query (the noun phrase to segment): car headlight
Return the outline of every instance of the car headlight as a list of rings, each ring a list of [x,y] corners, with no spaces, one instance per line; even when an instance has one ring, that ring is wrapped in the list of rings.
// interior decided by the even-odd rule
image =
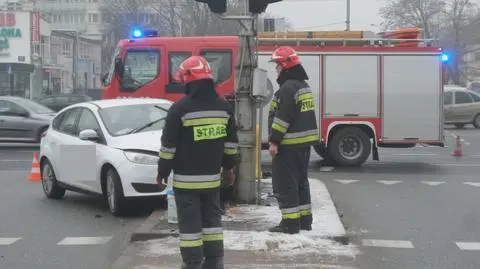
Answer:
[[[158,163],[159,157],[156,157],[151,155],[134,152],[123,151],[127,159],[132,162],[134,163],[148,165],[157,165]]]

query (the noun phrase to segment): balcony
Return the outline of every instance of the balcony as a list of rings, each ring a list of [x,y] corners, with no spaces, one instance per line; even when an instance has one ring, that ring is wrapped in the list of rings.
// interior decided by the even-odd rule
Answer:
[[[54,30],[70,30],[74,31],[75,30],[81,33],[85,33],[88,29],[87,23],[69,23],[61,22],[57,22],[55,23],[51,23],[51,29]]]
[[[42,12],[57,11],[69,11],[86,10],[87,8],[87,4],[89,4],[85,2],[83,3],[68,3],[57,1],[59,2],[48,2],[40,1],[35,5],[35,9]]]

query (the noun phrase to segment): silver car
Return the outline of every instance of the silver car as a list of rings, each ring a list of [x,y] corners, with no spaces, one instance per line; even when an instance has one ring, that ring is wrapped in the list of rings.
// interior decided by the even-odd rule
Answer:
[[[463,128],[467,124],[473,124],[475,128],[480,128],[480,96],[477,92],[470,91],[463,87],[455,86],[444,86],[444,124],[452,124],[459,128]]]
[[[0,96],[0,142],[11,142],[24,143],[26,142],[39,143],[43,132],[48,129],[51,121],[55,115],[54,111],[47,107],[27,99],[9,96]]]

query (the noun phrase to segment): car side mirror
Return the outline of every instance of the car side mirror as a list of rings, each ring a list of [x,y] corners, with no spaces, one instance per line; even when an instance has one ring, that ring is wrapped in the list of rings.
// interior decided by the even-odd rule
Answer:
[[[91,141],[98,142],[100,138],[98,134],[95,130],[91,129],[84,129],[86,130],[82,130],[79,134],[79,139],[86,141]]]
[[[114,70],[117,75],[121,78],[123,78],[124,73],[125,69],[124,64],[122,62],[120,57],[116,57],[118,58],[115,58],[115,63]]]
[[[101,80],[104,85],[106,84],[106,80],[107,80],[109,74],[107,73],[106,73],[101,76]]]

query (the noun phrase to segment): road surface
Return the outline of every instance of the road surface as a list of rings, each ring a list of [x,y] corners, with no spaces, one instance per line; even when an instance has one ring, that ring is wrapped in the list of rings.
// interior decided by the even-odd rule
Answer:
[[[370,161],[361,169],[336,169],[332,172],[311,172],[310,175],[321,179],[326,183],[352,239],[352,243],[360,246],[362,253],[357,260],[357,268],[362,269],[380,268],[385,269],[426,269],[451,268],[474,269],[480,268],[480,178],[480,130],[467,129],[465,130],[448,130],[448,148],[384,149],[381,153],[381,162]],[[453,157],[454,138],[457,134],[461,136],[464,156],[460,158]]]
[[[58,201],[46,199],[42,191],[41,184],[28,181],[33,155],[33,149],[0,149],[0,180],[2,184],[0,191],[0,269],[100,269],[109,268],[125,248],[129,239],[129,233],[142,224],[149,212],[143,212],[127,218],[116,218],[110,215],[106,206],[102,199],[68,192],[64,199]]]

